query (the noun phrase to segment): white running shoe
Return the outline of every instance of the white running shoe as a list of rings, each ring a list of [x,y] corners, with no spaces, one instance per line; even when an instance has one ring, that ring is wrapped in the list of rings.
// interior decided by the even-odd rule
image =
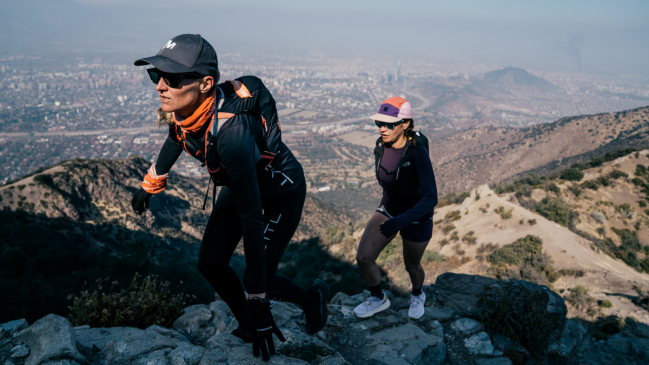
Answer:
[[[384,299],[380,299],[376,297],[372,296],[368,297],[365,301],[356,307],[353,312],[359,318],[368,318],[379,312],[385,310],[390,307],[390,302],[386,295],[383,293]]]
[[[421,318],[424,314],[424,306],[426,298],[425,294],[423,291],[420,296],[416,296],[411,294],[411,299],[409,300],[410,304],[410,307],[408,312],[409,318],[413,319],[417,319]]]

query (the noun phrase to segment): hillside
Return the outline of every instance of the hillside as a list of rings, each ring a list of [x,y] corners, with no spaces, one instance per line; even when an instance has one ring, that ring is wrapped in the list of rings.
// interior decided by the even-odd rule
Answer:
[[[610,95],[594,90],[582,95],[575,94],[574,90],[563,88],[555,85],[542,77],[533,74],[523,69],[512,67],[508,67],[475,76],[464,75],[425,82],[416,87],[415,91],[430,101],[430,105],[424,110],[424,115],[432,116],[435,121],[453,129],[463,129],[481,126],[508,126],[523,127],[552,121],[563,116],[589,114],[634,108],[640,105],[637,100],[611,100]]]
[[[197,257],[203,230],[211,209],[201,210],[208,179],[194,179],[172,174],[167,189],[150,199],[151,209],[143,216],[135,216],[130,206],[131,194],[138,189],[143,176],[150,164],[142,158],[133,157],[123,160],[73,160],[33,173],[0,188],[0,228],[4,233],[3,244],[0,248],[0,292],[13,294],[0,302],[0,321],[19,316],[34,319],[49,313],[65,314],[67,295],[81,290],[85,282],[92,283],[95,279],[109,276],[114,279],[128,280],[137,272],[145,275],[154,274],[175,284],[184,280],[185,285],[178,289],[194,294],[202,301],[212,296],[213,290],[196,270]],[[307,240],[317,236],[331,226],[348,225],[350,218],[328,204],[308,193],[301,224],[294,237],[295,241]],[[242,246],[232,263],[239,274],[243,274],[244,261]]]
[[[481,127],[460,132],[432,142],[430,154],[435,168],[438,188],[442,194],[454,191],[469,190],[483,184],[492,185],[523,173],[538,170],[546,171],[553,170],[580,160],[607,152],[630,147],[641,147],[649,145],[649,106],[622,112],[563,118],[552,123],[541,124],[521,129],[505,127]]]

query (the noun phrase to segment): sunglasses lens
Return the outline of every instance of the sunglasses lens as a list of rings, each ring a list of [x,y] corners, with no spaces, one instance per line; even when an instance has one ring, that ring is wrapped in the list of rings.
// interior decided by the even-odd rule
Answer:
[[[147,72],[152,82],[157,85],[160,79],[160,75],[153,69],[147,69]]]
[[[164,77],[164,80],[167,85],[172,88],[178,88],[180,83],[180,79],[177,77],[168,75]]]

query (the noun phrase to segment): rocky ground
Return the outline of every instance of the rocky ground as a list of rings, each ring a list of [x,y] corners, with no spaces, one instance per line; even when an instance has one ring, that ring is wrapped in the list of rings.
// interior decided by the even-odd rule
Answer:
[[[447,273],[439,276],[435,284],[424,288],[427,296],[424,316],[417,321],[407,318],[408,299],[392,297],[391,308],[368,319],[358,319],[352,314],[353,307],[362,302],[367,293],[350,296],[339,292],[329,303],[330,318],[327,326],[314,336],[305,334],[301,308],[289,303],[274,301],[273,314],[287,341],[282,343],[276,341],[278,354],[271,357],[269,364],[444,364],[498,365],[533,363],[533,356],[520,344],[500,334],[498,330],[478,321],[483,305],[478,303],[478,297],[488,288],[501,289],[507,284],[487,277]],[[227,305],[218,299],[208,305],[194,305],[185,309],[183,315],[175,321],[172,328],[154,326],[144,329],[123,327],[107,328],[73,327],[67,319],[51,314],[40,319],[30,326],[23,319],[2,324],[0,331],[0,365],[168,365],[261,364],[263,360],[252,356],[251,346],[229,333],[238,325]],[[594,334],[588,324],[566,317],[567,310],[562,298],[547,288],[526,282],[511,282],[541,294],[543,302],[536,316],[552,315],[559,319],[553,331],[558,335],[544,355],[544,364],[646,364],[649,360],[649,326],[629,319],[621,332],[603,338]]]

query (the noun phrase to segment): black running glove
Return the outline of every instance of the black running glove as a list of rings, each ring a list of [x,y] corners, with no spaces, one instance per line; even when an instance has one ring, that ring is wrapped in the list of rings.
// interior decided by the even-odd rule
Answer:
[[[258,357],[261,351],[262,357],[265,362],[269,362],[270,356],[275,354],[275,348],[272,336],[274,333],[284,343],[286,340],[274,321],[270,308],[270,304],[267,298],[254,298],[247,300],[246,312],[253,338],[253,356]]]
[[[149,199],[152,194],[148,193],[141,187],[133,196],[131,203],[132,208],[134,212],[139,215],[143,214],[149,207]]]

